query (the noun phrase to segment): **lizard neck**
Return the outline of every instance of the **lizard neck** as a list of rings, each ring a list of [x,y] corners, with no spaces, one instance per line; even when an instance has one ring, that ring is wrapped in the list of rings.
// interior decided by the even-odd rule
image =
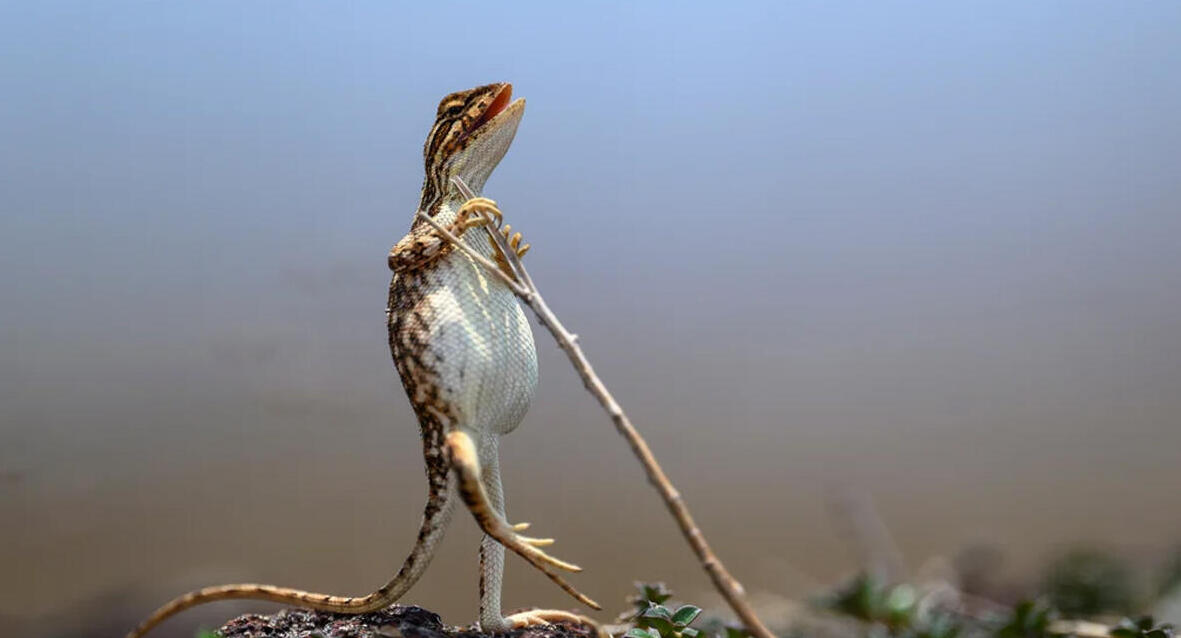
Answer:
[[[433,177],[429,174],[422,190],[418,207],[418,211],[423,212],[441,223],[449,223],[453,217],[438,217],[443,212],[454,212],[466,201],[464,197],[450,180],[450,176],[457,173],[441,171]],[[484,171],[474,172],[470,174],[458,173],[463,180],[476,196],[481,196],[485,184],[495,165]]]
[[[451,193],[448,193],[446,197],[440,199],[431,210],[427,211],[430,216],[437,222],[445,226],[451,223],[456,219],[459,209],[464,202],[464,198],[453,188]],[[480,195],[481,189],[473,188],[476,195]]]
[[[419,210],[434,218],[448,203],[456,207],[463,202],[463,197],[451,181],[451,177],[456,175],[462,178],[475,194],[480,195],[487,180],[511,146],[523,111],[523,102],[519,100],[508,108],[499,121],[483,132],[480,138],[452,155],[428,164],[424,184],[420,198]]]

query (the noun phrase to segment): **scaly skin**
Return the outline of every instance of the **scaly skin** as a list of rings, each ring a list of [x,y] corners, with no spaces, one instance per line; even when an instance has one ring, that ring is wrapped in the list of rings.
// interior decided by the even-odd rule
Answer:
[[[366,613],[395,603],[422,576],[447,528],[458,495],[486,534],[481,546],[480,627],[487,632],[546,622],[594,622],[584,617],[558,610],[535,610],[504,617],[499,609],[505,546],[510,548],[581,602],[597,610],[599,606],[566,583],[554,570],[580,571],[577,566],[561,561],[538,549],[553,541],[519,535],[528,524],[510,525],[505,521],[497,451],[498,437],[515,429],[527,411],[537,380],[537,361],[530,326],[513,292],[416,216],[409,233],[391,249],[387,263],[393,272],[387,310],[389,342],[395,365],[420,424],[429,494],[414,547],[393,579],[372,593],[356,597],[337,596],[263,584],[233,584],[205,588],[180,596],[156,611],[126,638],[138,638],[172,615],[199,604],[228,599],[257,599],[343,613]],[[449,180],[458,175],[477,193],[508,149],[524,110],[524,100],[511,100],[511,85],[492,84],[448,95],[441,102],[424,150],[425,178],[418,208],[482,254],[504,263],[489,241],[470,241],[464,233],[487,223],[485,210],[499,223],[501,215],[491,200],[478,198],[466,203]],[[522,255],[529,247],[520,245],[519,233],[512,238],[512,247]]]

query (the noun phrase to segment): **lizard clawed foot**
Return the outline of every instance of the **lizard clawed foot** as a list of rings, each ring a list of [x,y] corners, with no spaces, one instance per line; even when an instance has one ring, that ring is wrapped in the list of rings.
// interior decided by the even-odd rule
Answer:
[[[460,495],[483,531],[503,546],[517,554],[545,574],[556,584],[580,602],[594,609],[601,609],[596,602],[575,589],[552,569],[558,569],[578,573],[582,568],[574,564],[559,559],[538,548],[552,543],[554,539],[525,537],[518,533],[518,529],[525,529],[520,525],[511,525],[493,510],[482,485],[477,450],[471,437],[461,429],[447,434],[446,445],[452,465],[457,475]]]
[[[522,535],[515,531],[515,526],[507,523],[495,516],[493,523],[496,532],[485,530],[487,533],[507,548],[521,555],[536,566],[536,562],[544,563],[556,568],[576,573],[583,570],[577,565],[559,559],[537,548],[551,545],[555,543],[554,538],[535,538]]]
[[[496,202],[490,199],[482,197],[475,197],[465,202],[457,212],[457,220],[464,229],[488,225],[489,221],[488,217],[483,213],[487,212],[492,216],[494,225],[499,227],[503,219],[503,215],[497,206]]]
[[[518,258],[523,257],[532,246],[529,244],[521,245],[522,236],[520,232],[515,233],[510,238],[511,225],[505,225],[500,231],[503,237],[507,240],[510,247],[516,253]]]
[[[499,209],[495,201],[482,197],[474,197],[463,204],[457,213],[455,224],[458,230],[462,232],[472,228],[489,226],[489,222],[498,229],[518,259],[524,256],[532,246],[528,244],[522,244],[522,236],[519,232],[511,234],[511,225],[501,226],[503,219],[503,214]],[[511,277],[515,278],[515,274],[494,238],[489,236],[488,241],[492,245],[496,262],[503,272]]]
[[[554,539],[532,539],[527,536],[516,535],[517,537],[535,547],[545,547],[548,545],[554,545]],[[523,532],[534,523],[516,523],[516,525],[510,525],[509,528],[514,530],[514,532]]]
[[[516,254],[517,259],[521,258],[527,253],[531,246],[528,244],[521,245],[522,236],[520,232],[510,235],[512,229],[511,225],[505,225],[500,230],[501,235],[507,242],[509,249]],[[493,250],[496,263],[500,270],[513,279],[517,278],[514,268],[510,264],[504,252],[494,237],[490,235],[487,238]]]
[[[590,618],[570,612],[559,610],[537,609],[535,610],[528,610],[512,614],[505,618],[505,622],[514,629],[544,624],[567,623],[590,626],[594,629],[598,638],[612,638],[604,627]]]

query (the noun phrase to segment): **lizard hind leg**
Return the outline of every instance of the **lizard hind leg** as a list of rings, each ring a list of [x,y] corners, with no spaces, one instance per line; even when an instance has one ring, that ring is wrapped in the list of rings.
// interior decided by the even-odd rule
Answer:
[[[501,615],[501,597],[504,563],[504,547],[491,536],[486,533],[481,539],[479,551],[480,573],[479,589],[480,597],[479,625],[483,631],[505,631],[510,628]],[[499,469],[498,435],[489,433],[484,435],[480,448],[480,479],[488,498],[488,503],[494,515],[505,521],[505,505]],[[515,525],[511,527],[515,532],[519,526]]]
[[[602,609],[597,603],[571,586],[554,568],[575,572],[582,571],[580,567],[558,559],[539,549],[538,545],[548,544],[549,539],[534,539],[521,536],[497,512],[482,481],[479,455],[475,444],[470,435],[462,430],[454,430],[447,435],[446,443],[450,458],[457,477],[457,485],[459,494],[483,531],[502,546],[515,552],[544,574],[553,582],[577,600],[593,609]]]
[[[562,610],[551,610],[537,609],[520,611],[505,617],[501,611],[501,594],[503,581],[504,547],[490,535],[485,534],[480,544],[480,629],[485,632],[501,632],[523,627],[559,623],[589,626],[594,629],[598,638],[612,638],[603,627],[590,618]],[[480,461],[479,478],[488,498],[488,504],[496,515],[505,521],[505,503],[499,469],[498,435],[490,434],[482,439],[479,451]],[[522,540],[535,547],[552,544],[553,539],[535,539],[521,536]],[[515,532],[523,531],[529,527],[528,522],[509,526]]]

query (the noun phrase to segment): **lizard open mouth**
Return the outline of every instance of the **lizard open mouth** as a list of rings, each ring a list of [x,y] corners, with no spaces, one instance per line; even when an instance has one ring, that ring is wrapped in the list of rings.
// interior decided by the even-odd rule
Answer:
[[[487,85],[449,95],[440,103],[436,123],[424,148],[428,176],[432,175],[442,167],[470,154],[469,149],[477,155],[495,154],[497,160],[503,155],[513,137],[525,107],[525,100],[521,98],[513,99],[512,85],[506,82]]]
[[[494,120],[512,106],[512,84],[504,83],[485,109],[471,124],[456,143],[465,146],[473,141],[484,133],[493,128]]]
[[[510,103],[512,95],[512,86],[509,82],[504,84],[491,103],[472,125],[471,132],[474,132],[508,107]]]

